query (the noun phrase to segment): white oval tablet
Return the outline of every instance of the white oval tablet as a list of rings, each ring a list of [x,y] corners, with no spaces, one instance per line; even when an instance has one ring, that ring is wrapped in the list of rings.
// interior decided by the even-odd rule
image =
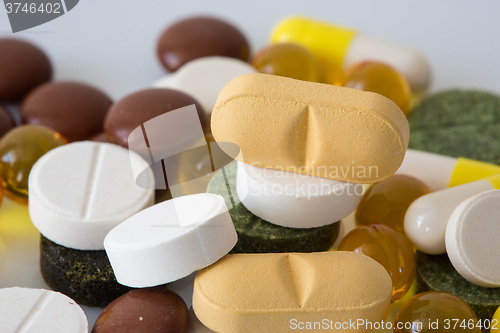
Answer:
[[[220,91],[230,81],[239,76],[250,73],[256,73],[256,69],[246,62],[234,58],[215,56],[210,57],[205,57],[193,60],[182,66],[178,71],[159,80],[153,84],[154,87],[163,88],[171,88],[179,90],[190,95],[200,102],[207,114],[211,114]]]
[[[148,179],[151,184],[150,188],[142,188],[136,185],[131,165],[131,159],[135,159],[135,164],[143,164],[145,169],[149,166],[140,156],[118,145],[85,141],[73,143],[59,147],[42,156],[33,167],[29,177],[29,210],[31,219],[36,228],[47,238],[56,243],[66,247],[82,250],[104,250],[103,242],[107,233],[114,227],[132,215],[154,203],[154,177],[151,170],[145,172],[144,181]]]
[[[88,321],[82,308],[70,298],[60,293],[42,289],[35,289],[15,287],[0,289],[0,332],[5,333],[26,333],[30,332],[43,333],[88,333]]]
[[[349,215],[358,205],[363,193],[363,185],[341,181],[305,175],[297,173],[257,167],[238,162],[236,187],[238,196],[243,204],[250,212],[268,222],[285,227],[298,228],[309,228],[318,227],[334,223]]]
[[[124,285],[132,287],[147,287],[159,285],[178,280],[190,274],[215,262],[228,253],[236,245],[237,235],[223,197],[215,194],[202,193],[175,198],[159,203],[136,214],[109,232],[104,241],[104,246],[118,282]]]
[[[462,202],[453,212],[449,219],[446,231],[446,249],[451,262],[460,275],[472,283],[484,287],[500,288],[500,190],[491,190],[471,197]]]

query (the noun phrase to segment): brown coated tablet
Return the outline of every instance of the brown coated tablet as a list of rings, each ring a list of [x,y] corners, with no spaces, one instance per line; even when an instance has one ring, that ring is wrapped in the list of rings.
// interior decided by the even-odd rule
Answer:
[[[102,91],[92,86],[83,83],[64,81],[47,83],[35,89],[24,99],[20,110],[23,123],[44,125],[60,133],[64,136],[71,142],[85,140],[102,131],[104,120],[109,108],[112,104],[111,99]]]
[[[165,113],[183,107],[195,104],[199,118],[202,125],[206,122],[206,116],[204,111],[200,104],[193,98],[186,94],[176,90],[160,88],[152,88],[139,91],[128,95],[115,103],[111,108],[105,120],[105,132],[109,140],[124,147],[128,147],[128,137],[133,130],[147,121]]]
[[[250,53],[250,46],[245,36],[233,25],[225,21],[216,18],[199,16],[184,19],[172,25],[165,30],[160,37],[157,46],[157,54],[163,66],[169,71],[175,71],[184,64],[195,59],[208,56],[218,56],[231,57],[247,61]]]
[[[0,106],[0,139],[9,131],[12,129],[16,126],[15,122],[13,118],[7,109],[1,105]]]
[[[0,101],[15,101],[20,100],[31,90],[37,86],[51,79],[52,75],[52,66],[50,61],[46,54],[38,47],[26,41],[12,38],[0,38]]]
[[[91,333],[120,333],[124,332],[145,333],[187,333],[189,328],[189,314],[186,304],[180,296],[163,286],[150,288],[136,289],[131,291],[118,298],[107,306],[98,317],[92,329]]]

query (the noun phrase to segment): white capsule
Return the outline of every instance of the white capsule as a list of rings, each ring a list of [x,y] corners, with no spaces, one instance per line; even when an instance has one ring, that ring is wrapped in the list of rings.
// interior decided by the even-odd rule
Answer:
[[[170,88],[182,91],[190,95],[199,101],[207,114],[211,114],[213,108],[220,91],[230,81],[237,77],[242,75],[256,72],[255,68],[243,61],[232,58],[216,56],[206,57],[193,60],[184,65],[177,71],[153,83],[153,86],[159,88]]]
[[[363,185],[311,176],[291,172],[255,167],[238,161],[236,189],[241,202],[250,212],[268,222],[285,227],[298,228],[310,228],[323,226],[340,220],[350,214],[357,207],[363,193]]]
[[[500,234],[500,190],[492,190],[474,196],[464,201],[455,209],[450,217],[446,230],[446,248],[451,262],[460,275],[470,282],[479,286],[495,288],[500,287],[500,248],[499,244]]]
[[[405,216],[404,225],[406,235],[420,251],[430,254],[441,254],[446,252],[445,239],[446,227],[451,214],[460,203],[466,199],[476,194],[496,188],[492,183],[487,180],[480,180],[474,182],[430,193],[416,199],[408,208]],[[500,180],[500,176],[491,176],[494,179]]]
[[[84,141],[73,143],[59,147],[42,156],[33,167],[29,177],[29,210],[31,219],[36,228],[47,238],[56,243],[66,247],[82,250],[104,250],[103,242],[107,233],[114,227],[135,213],[154,203],[154,178],[151,170],[145,170],[143,176],[143,181],[150,184],[149,188],[137,187],[132,170],[131,160],[147,169],[148,165],[140,156],[122,147],[113,144]]]
[[[396,174],[405,174],[410,175],[422,181],[433,191],[441,190],[446,188],[471,182],[478,180],[500,173],[500,166],[484,162],[463,158],[457,158],[421,151],[411,149],[407,149],[403,162]]]
[[[37,333],[88,333],[88,321],[81,307],[69,297],[57,292],[41,289],[37,289],[13,287],[9,288],[0,289],[0,332],[5,333],[26,333],[30,332]]]
[[[223,197],[215,194],[202,193],[184,196],[165,201],[148,208],[134,215],[110,231],[104,242],[105,249],[118,282],[124,285],[134,287],[147,287],[159,285],[175,281],[187,276],[195,271],[212,264],[228,253],[233,248],[237,241],[237,235]]]

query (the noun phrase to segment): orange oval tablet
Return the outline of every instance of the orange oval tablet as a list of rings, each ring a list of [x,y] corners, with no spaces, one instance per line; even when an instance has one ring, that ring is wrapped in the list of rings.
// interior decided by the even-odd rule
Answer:
[[[288,171],[320,177],[359,183],[373,183],[394,174],[401,164],[407,148],[409,137],[409,128],[405,115],[392,101],[378,94],[326,84],[302,81],[279,76],[258,73],[241,76],[229,82],[220,93],[213,112],[211,122],[212,132],[216,141],[236,143],[242,150],[240,160],[255,166]]]
[[[387,271],[378,263],[369,257],[354,252],[319,252],[315,253],[243,254],[228,255],[216,263],[198,273],[195,280],[193,298],[193,308],[199,320],[210,329],[222,333],[289,332],[293,330],[294,325],[298,327],[317,322],[324,326],[308,328],[306,332],[364,332],[371,331],[359,321],[375,323],[385,319],[389,309],[391,299],[392,283]],[[332,325],[333,329],[325,329],[325,325]],[[355,322],[354,329],[350,322]]]

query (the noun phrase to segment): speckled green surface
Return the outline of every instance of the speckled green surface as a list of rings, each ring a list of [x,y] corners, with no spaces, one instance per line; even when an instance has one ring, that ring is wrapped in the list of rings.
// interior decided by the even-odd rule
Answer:
[[[480,91],[450,90],[432,95],[421,101],[413,110],[408,118],[410,125],[410,138],[409,147],[416,149],[457,157],[465,157],[500,164],[500,96]]]
[[[466,280],[455,270],[446,254],[440,255],[428,255],[417,251],[416,257],[417,261],[417,292],[432,290],[430,291],[441,291],[451,293],[461,298],[472,307],[479,319],[491,319],[495,311],[500,305],[500,288],[485,288],[474,285]]]
[[[249,211],[240,203],[229,211],[238,235],[238,242],[230,253],[249,253],[312,252],[325,251],[331,248],[338,236],[340,223],[336,222],[326,226],[315,228],[301,229],[284,227],[272,224],[261,219],[254,215]],[[218,170],[209,183],[207,191],[210,193],[219,194],[225,197],[226,201],[230,202],[227,193],[227,187],[221,170]],[[236,163],[234,162],[225,168],[228,181],[233,189],[236,179]],[[237,195],[233,192],[233,196]]]
[[[104,250],[96,251],[84,251],[67,248],[59,245],[41,236],[40,251],[40,262],[42,275],[45,281],[52,289],[60,292],[68,296],[81,305],[105,307],[112,301],[123,294],[131,290],[131,288],[120,285],[116,280],[107,256]]]

